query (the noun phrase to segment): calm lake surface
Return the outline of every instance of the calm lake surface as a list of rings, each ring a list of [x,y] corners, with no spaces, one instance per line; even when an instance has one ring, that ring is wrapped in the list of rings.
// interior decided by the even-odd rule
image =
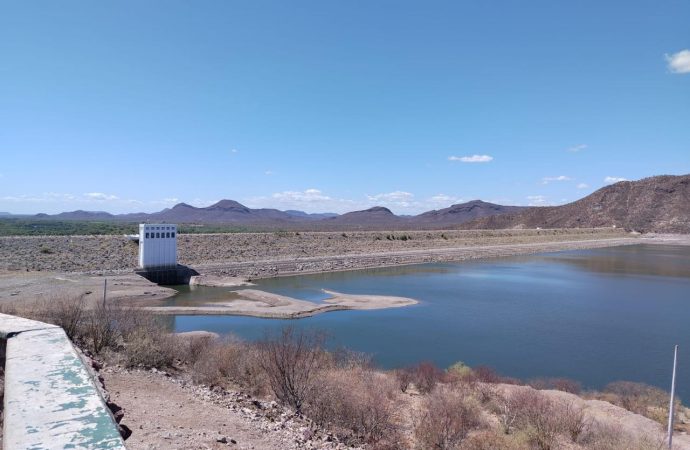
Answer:
[[[442,367],[461,361],[472,366],[489,365],[506,375],[527,379],[538,377],[568,377],[581,381],[585,387],[600,388],[609,382],[622,379],[649,383],[669,390],[673,345],[679,343],[678,391],[682,399],[690,400],[690,247],[676,246],[635,245],[615,248],[574,251],[458,263],[421,265],[258,280],[258,289],[317,302],[325,297],[321,289],[357,294],[374,294],[412,297],[420,301],[419,305],[388,310],[331,312],[304,319],[281,320],[226,316],[177,316],[172,319],[177,331],[203,330],[235,334],[247,339],[260,339],[269,331],[288,325],[323,330],[331,337],[331,344],[373,354],[376,362],[382,367],[391,368],[428,360]],[[190,304],[230,298],[234,295],[226,288],[183,288],[170,304]]]

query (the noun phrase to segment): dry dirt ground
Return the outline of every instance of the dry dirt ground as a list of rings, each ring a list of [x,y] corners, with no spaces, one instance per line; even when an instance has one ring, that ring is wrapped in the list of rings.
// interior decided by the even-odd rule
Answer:
[[[336,442],[324,429],[311,432],[308,422],[297,418],[271,401],[254,399],[245,395],[229,391],[212,391],[202,386],[192,386],[161,371],[127,371],[117,368],[107,368],[101,372],[112,400],[124,409],[125,414],[122,422],[133,431],[126,443],[129,449],[221,449],[225,448],[274,450],[283,449],[322,449],[345,448],[344,444]],[[553,400],[564,401],[583,408],[588,418],[623,431],[625,435],[649,438],[653,441],[663,441],[665,429],[656,422],[606,402],[597,400],[586,400],[574,395],[559,391],[546,390],[542,392]],[[413,412],[421,407],[421,397],[412,389],[405,394],[399,393],[399,419],[409,444],[414,428]],[[674,450],[690,450],[690,436],[677,433],[674,437]],[[531,387],[508,385],[496,385],[497,390],[507,393]],[[580,448],[564,441],[558,448],[563,450]],[[489,417],[489,421],[497,422],[497,418]]]
[[[330,449],[347,448],[324,433],[311,433],[306,423],[272,402],[260,400],[235,392],[214,392],[204,387],[193,386],[159,371],[125,371],[120,369],[106,368],[101,373],[112,401],[123,408],[125,414],[122,423],[131,428],[132,434],[125,442],[129,450],[148,449],[257,449],[274,450],[307,449]]]

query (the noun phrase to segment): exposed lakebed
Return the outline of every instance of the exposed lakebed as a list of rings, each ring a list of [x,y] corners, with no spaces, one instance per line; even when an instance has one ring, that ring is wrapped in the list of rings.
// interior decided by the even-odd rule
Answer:
[[[410,297],[419,300],[419,304],[399,308],[361,311],[337,311],[291,321],[231,316],[176,316],[170,318],[176,331],[204,330],[234,334],[247,339],[261,338],[269,330],[289,325],[324,330],[331,338],[331,344],[373,354],[377,363],[384,367],[396,367],[430,359],[443,368],[459,360],[471,365],[489,365],[506,375],[523,378],[546,377],[567,377],[579,380],[587,387],[598,388],[611,381],[622,379],[645,382],[669,389],[673,344],[680,344],[678,389],[682,398],[690,399],[690,316],[690,246],[636,245],[446,264],[430,264],[257,280],[254,289],[316,302],[322,301],[328,296],[322,289],[352,294]],[[230,300],[234,295],[229,288],[183,287],[179,295],[165,304],[183,306]]]

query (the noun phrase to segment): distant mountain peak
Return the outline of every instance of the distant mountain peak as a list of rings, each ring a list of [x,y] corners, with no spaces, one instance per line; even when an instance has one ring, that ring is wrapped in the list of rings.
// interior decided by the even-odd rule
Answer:
[[[182,202],[177,204],[172,207],[173,210],[178,209],[183,209],[192,208],[194,207],[186,203]]]
[[[379,206],[375,206],[359,212],[366,213],[381,213],[385,214],[394,215],[392,211],[389,209],[385,207]]]
[[[224,199],[219,201],[214,204],[207,207],[206,209],[214,209],[231,210],[229,209],[249,210],[249,208],[236,201],[227,199]]]

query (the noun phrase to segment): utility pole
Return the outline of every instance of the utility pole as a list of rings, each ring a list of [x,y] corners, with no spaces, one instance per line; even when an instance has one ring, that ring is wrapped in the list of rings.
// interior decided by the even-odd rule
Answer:
[[[669,409],[668,430],[667,432],[668,448],[672,449],[673,426],[674,418],[674,407],[675,385],[676,373],[677,359],[678,345],[675,344],[674,354],[672,380],[670,402]]]
[[[106,302],[107,286],[107,279],[108,278],[104,279],[104,284],[103,301],[103,308],[107,307],[106,306]]]

